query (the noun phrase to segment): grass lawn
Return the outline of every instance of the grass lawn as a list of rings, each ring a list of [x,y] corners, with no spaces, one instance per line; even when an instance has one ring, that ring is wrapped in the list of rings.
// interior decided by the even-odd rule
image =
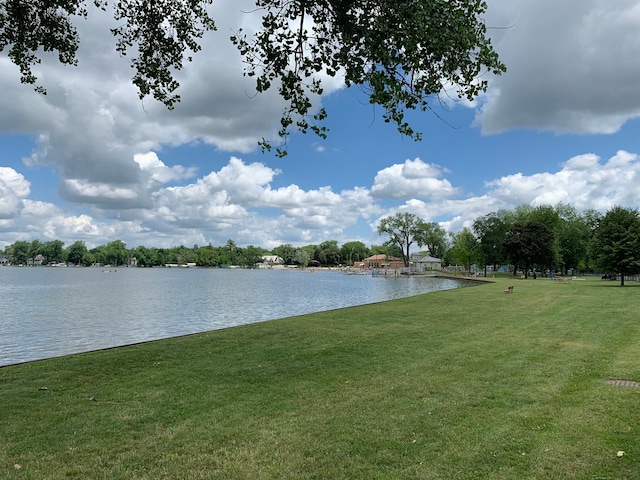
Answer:
[[[547,280],[499,280],[495,283],[371,305],[291,318],[140,345],[0,368],[0,478],[5,479],[409,479],[640,479],[640,388],[609,385],[608,380],[640,381],[640,285],[588,279],[561,284]],[[508,284],[516,286],[512,294],[502,293]]]

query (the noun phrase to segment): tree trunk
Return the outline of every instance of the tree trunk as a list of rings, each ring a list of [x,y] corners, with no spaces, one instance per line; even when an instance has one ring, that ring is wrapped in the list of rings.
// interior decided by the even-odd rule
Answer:
[[[620,274],[621,278],[620,285],[622,287],[624,287],[624,272],[621,272]]]
[[[410,260],[409,259],[410,246],[407,242],[406,250],[406,254],[403,248],[403,259],[405,267],[409,267]]]

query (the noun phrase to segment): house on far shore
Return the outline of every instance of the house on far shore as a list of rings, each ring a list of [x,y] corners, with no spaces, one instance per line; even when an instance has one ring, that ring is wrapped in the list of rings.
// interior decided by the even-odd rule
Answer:
[[[277,268],[282,268],[285,262],[283,258],[276,255],[266,255],[262,257],[262,262],[256,264],[256,268],[268,269]]]
[[[32,266],[40,266],[44,264],[45,258],[43,255],[39,254],[32,258],[27,259],[27,265]]]
[[[429,271],[442,270],[442,260],[428,255],[424,253],[415,253],[412,257],[413,270],[417,273],[423,273]]]
[[[354,262],[354,266],[361,269],[372,270],[399,270],[405,268],[404,261],[397,257],[388,256],[385,254],[377,254],[364,259],[364,260],[358,262]]]

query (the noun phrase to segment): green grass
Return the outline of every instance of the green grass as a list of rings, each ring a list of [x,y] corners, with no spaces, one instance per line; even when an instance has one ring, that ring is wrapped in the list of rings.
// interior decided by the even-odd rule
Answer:
[[[496,283],[365,306],[291,318],[174,339],[15,366],[0,368],[0,478],[57,479],[201,479],[634,479],[640,477],[640,389],[607,385],[607,379],[640,380],[640,286],[589,279],[561,285],[545,279],[512,281],[514,294],[502,293],[509,281],[497,278]]]

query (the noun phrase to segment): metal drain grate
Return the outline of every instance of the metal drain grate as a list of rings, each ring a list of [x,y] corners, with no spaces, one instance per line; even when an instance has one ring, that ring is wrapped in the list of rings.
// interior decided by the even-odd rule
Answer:
[[[640,388],[640,382],[625,380],[608,380],[607,383],[614,386],[621,386],[635,388]]]

